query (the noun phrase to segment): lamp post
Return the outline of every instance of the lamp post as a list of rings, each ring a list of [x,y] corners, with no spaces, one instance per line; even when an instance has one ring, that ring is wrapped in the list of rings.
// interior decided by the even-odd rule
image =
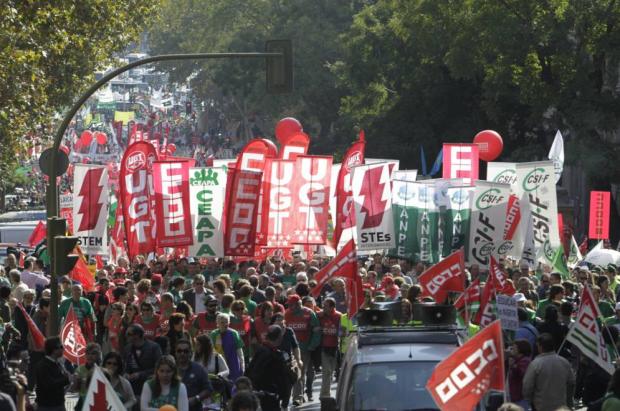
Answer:
[[[242,58],[240,59],[255,58],[267,59],[267,91],[275,93],[286,93],[292,91],[292,49],[290,40],[272,40],[266,42],[266,52],[226,53],[200,53],[160,55],[137,60],[116,69],[105,75],[88,89],[73,105],[67,112],[55,133],[52,153],[58,153],[64,134],[72,119],[83,104],[103,85],[117,76],[133,68],[156,62],[171,61],[219,59]],[[54,233],[50,228],[50,220],[58,215],[58,197],[56,156],[54,155],[50,165],[50,171],[46,194],[46,203],[48,223],[47,238],[47,246],[50,259],[50,267],[54,267],[55,252],[54,247]],[[57,275],[52,268],[50,286],[51,290],[50,313],[47,326],[48,336],[58,336],[59,325],[58,310],[59,301]]]

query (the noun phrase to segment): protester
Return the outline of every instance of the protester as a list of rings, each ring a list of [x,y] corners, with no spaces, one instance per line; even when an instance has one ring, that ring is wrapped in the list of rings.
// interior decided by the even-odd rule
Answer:
[[[189,404],[186,386],[180,380],[175,359],[171,356],[167,355],[161,357],[157,362],[154,368],[154,373],[151,378],[145,381],[141,391],[140,402],[140,407],[141,411],[159,411],[160,407],[167,405],[171,405],[175,407],[177,411],[189,411]]]
[[[126,409],[130,410],[137,404],[137,400],[132,388],[131,383],[123,376],[124,370],[124,366],[121,355],[117,352],[113,351],[105,355],[103,362],[103,366],[108,373],[110,383],[113,388]]]
[[[70,376],[64,368],[59,362],[63,355],[63,346],[59,337],[52,337],[45,340],[45,356],[37,365],[35,372],[38,383],[36,389],[36,402],[38,407],[37,411],[65,411],[65,388],[70,384]]]
[[[523,386],[523,379],[527,369],[531,361],[532,348],[528,340],[521,339],[514,340],[509,353],[508,385],[510,390],[510,400],[525,409],[529,409],[529,403],[523,396],[522,388]]]
[[[209,397],[213,390],[210,383],[207,373],[204,367],[200,364],[190,360],[193,356],[192,349],[192,345],[188,339],[182,339],[176,342],[175,356],[180,377],[182,382],[186,386],[189,406],[189,411],[202,411],[203,405],[203,401]]]
[[[152,375],[156,364],[162,355],[161,349],[159,345],[149,340],[145,339],[145,332],[141,325],[137,324],[131,324],[127,330],[126,335],[128,343],[124,348],[123,361],[125,365],[125,376],[131,384],[136,396],[140,395],[144,382]]]
[[[237,331],[229,328],[230,322],[230,315],[221,312],[217,317],[217,326],[219,327],[210,333],[210,337],[213,342],[215,350],[225,358],[229,371],[229,378],[234,381],[245,372],[245,363],[243,350],[244,344]]]

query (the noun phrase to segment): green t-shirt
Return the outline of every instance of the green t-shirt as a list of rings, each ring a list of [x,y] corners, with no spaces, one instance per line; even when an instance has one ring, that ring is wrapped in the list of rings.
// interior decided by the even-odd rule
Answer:
[[[80,326],[84,326],[84,318],[89,317],[94,320],[94,311],[92,305],[88,299],[81,297],[78,303],[75,303],[72,298],[67,299],[61,302],[58,311],[59,319],[64,320],[68,314],[70,308],[73,304],[74,311],[79,322]]]
[[[296,276],[294,275],[286,275],[281,277],[282,281],[283,284],[290,287],[296,284]]]
[[[610,317],[614,315],[615,314],[613,306],[612,306],[609,302],[600,300],[598,304],[600,312],[604,318]]]
[[[620,398],[617,397],[612,395],[612,396],[608,397],[603,403],[601,410],[602,411],[615,411],[620,410]]]
[[[222,342],[220,330],[216,329],[210,333],[210,337],[213,343],[215,351],[224,356],[225,355]],[[234,345],[236,349],[244,348],[244,344],[242,340],[237,331],[229,328],[233,335]]]
[[[245,298],[247,299],[243,299],[244,303],[245,303],[248,314],[252,317],[253,317],[257,307],[257,305],[254,301],[249,298]]]

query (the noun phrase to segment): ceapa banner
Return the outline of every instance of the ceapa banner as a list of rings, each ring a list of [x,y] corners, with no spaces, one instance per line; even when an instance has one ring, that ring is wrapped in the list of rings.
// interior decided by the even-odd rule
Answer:
[[[227,174],[224,168],[190,168],[190,208],[191,212],[194,243],[189,249],[189,255],[200,258],[205,257],[224,257],[224,239],[222,222],[227,179]]]
[[[153,203],[155,198],[154,194],[152,174],[152,165],[159,156],[151,143],[143,141],[138,141],[130,145],[125,152],[121,163],[120,184],[120,199],[122,207],[124,224],[125,228],[128,254],[131,258],[139,254],[147,254],[156,250],[156,221]]]
[[[610,216],[610,204],[611,196],[609,191],[591,191],[590,194],[589,231],[588,237],[592,239],[605,240],[609,240]]]
[[[226,213],[224,223],[225,230],[224,239],[224,254],[228,256],[253,256],[255,251],[255,241],[257,226],[257,217],[260,195],[262,177],[263,173],[245,170],[239,170],[230,166],[228,171],[226,193]]]
[[[192,166],[193,161],[156,161],[153,165],[153,174],[155,197],[157,203],[156,212],[158,232],[157,247],[181,247],[193,244],[192,226],[190,215],[189,171]]]
[[[539,162],[517,163],[517,183],[515,195],[522,200],[527,199],[529,206],[529,215],[532,221],[533,231],[532,235],[536,252],[539,256],[543,252],[548,261],[552,261],[554,252],[561,244],[559,233],[557,215],[557,202],[555,182],[555,169],[552,161],[543,161]],[[522,227],[527,227],[526,215],[522,212]]]
[[[356,217],[357,245],[358,250],[373,250],[395,248],[391,193],[391,176],[393,171],[398,169],[398,161],[382,162],[353,167],[352,174],[352,191]]]
[[[479,171],[479,150],[477,144],[453,143],[443,144],[443,172],[442,177],[447,179],[456,178],[463,178],[466,185],[471,185],[473,181],[478,179]]]
[[[86,253],[92,255],[104,255],[108,253],[107,232],[108,198],[108,173],[105,166],[94,165],[76,164],[74,170],[74,198],[73,209],[74,235],[79,237],[82,250]]]
[[[292,211],[294,216],[291,220],[294,224],[292,244],[317,244],[321,245],[326,243],[329,213],[329,198],[331,170],[333,158],[329,156],[313,156],[297,155],[295,166],[295,178],[292,185],[293,199]]]
[[[506,219],[506,208],[510,192],[510,187],[505,184],[494,183],[486,181],[477,180],[471,201],[471,221],[470,234],[468,248],[468,262],[472,264],[476,263],[481,266],[488,267],[490,262],[490,256],[497,255],[506,247],[503,240],[505,217]]]

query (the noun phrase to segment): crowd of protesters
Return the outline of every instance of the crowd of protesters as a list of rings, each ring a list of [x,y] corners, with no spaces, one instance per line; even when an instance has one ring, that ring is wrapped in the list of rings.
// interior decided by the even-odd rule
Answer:
[[[65,410],[65,391],[79,395],[77,409],[81,409],[95,364],[101,366],[126,409],[155,410],[168,403],[180,411],[227,408],[277,410],[330,396],[330,387],[337,377],[340,359],[355,325],[347,315],[348,301],[344,279],[334,278],[322,288],[316,301],[310,294],[317,285],[315,276],[327,262],[328,258],[303,259],[297,254],[289,261],[275,256],[263,261],[234,261],[230,259],[157,258],[148,261],[143,257],[123,258],[96,271],[96,289],[87,291],[67,276],[59,279],[61,325],[71,307],[88,342],[82,362],[78,367],[63,359],[63,344],[59,337],[46,338],[44,351],[35,350],[21,306],[45,335],[50,308],[49,278],[42,260],[28,256],[20,267],[16,256],[10,253],[0,271],[0,316],[2,323],[2,346],[3,374],[0,401],[13,401],[19,409],[28,409],[32,401],[41,410]],[[620,317],[620,291],[617,267],[594,268],[576,267],[568,280],[544,267],[536,273],[525,264],[501,260],[501,267],[518,291],[512,298],[518,303],[519,330],[506,333],[509,398],[515,405],[505,404],[504,409],[547,411],[582,404],[604,410],[620,409],[620,375],[608,373],[564,341],[576,313],[582,288],[588,283],[601,312],[606,317],[603,335],[612,353],[617,351]],[[412,305],[433,300],[424,294],[417,280],[427,266],[377,255],[358,262],[366,293],[365,307],[376,301],[399,301],[402,308],[400,324],[414,324]],[[484,283],[487,273],[474,264],[467,269],[468,282],[479,279]],[[319,393],[312,388],[318,371],[321,376]],[[472,334],[476,325],[467,324]]]

